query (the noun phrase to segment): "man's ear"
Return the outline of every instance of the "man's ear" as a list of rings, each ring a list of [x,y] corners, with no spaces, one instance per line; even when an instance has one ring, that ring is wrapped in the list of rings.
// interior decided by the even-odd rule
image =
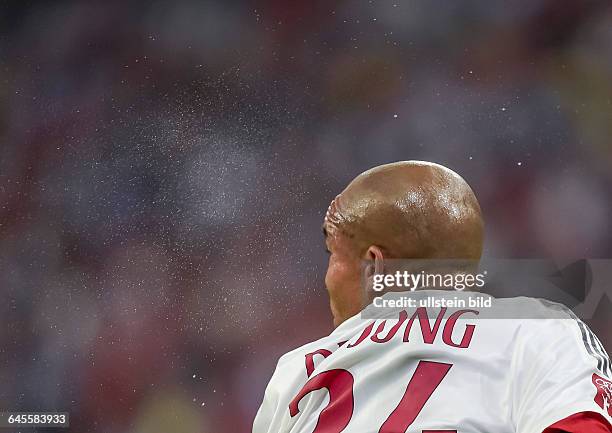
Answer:
[[[373,263],[368,268],[366,277],[370,277],[375,274],[384,274],[384,254],[381,248],[375,245],[371,245],[367,250],[365,255],[365,259]]]

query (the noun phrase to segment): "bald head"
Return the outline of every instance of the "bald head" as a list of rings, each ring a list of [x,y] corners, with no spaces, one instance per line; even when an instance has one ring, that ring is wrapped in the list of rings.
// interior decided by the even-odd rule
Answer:
[[[438,258],[479,260],[482,252],[483,234],[483,223],[479,205],[471,188],[459,175],[447,168],[437,164],[419,161],[404,161],[379,166],[359,174],[331,204],[326,215],[324,227],[328,235],[333,236],[340,232],[349,237],[361,255],[371,245],[379,246],[390,258]]]

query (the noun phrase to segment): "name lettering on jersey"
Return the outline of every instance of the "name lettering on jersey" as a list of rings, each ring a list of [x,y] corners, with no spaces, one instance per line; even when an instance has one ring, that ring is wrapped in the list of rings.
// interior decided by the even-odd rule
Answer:
[[[443,327],[442,324],[448,311],[447,307],[442,307],[436,317],[435,321],[432,326],[429,320],[430,314],[425,307],[418,307],[409,319],[407,311],[403,310],[399,312],[398,321],[389,330],[386,335],[382,336],[387,320],[380,322],[372,334],[376,321],[369,323],[363,330],[355,342],[348,344],[348,341],[339,342],[338,347],[352,348],[359,345],[368,338],[375,343],[386,343],[396,336],[404,324],[402,342],[408,342],[414,322],[418,322],[424,344],[434,344],[440,329],[442,326],[442,342],[450,347],[459,348],[468,348],[472,340],[476,325],[470,324],[466,325],[461,339],[457,342],[453,341],[453,334],[457,321],[466,313],[480,314],[477,310],[459,310],[449,315]],[[332,354],[332,350],[324,349],[319,349],[305,355],[306,374],[309,378],[315,369],[315,356],[326,358]]]
[[[437,337],[443,321],[448,310],[446,307],[442,307],[438,313],[433,325],[431,325],[429,319],[430,315],[426,307],[418,307],[409,319],[406,310],[399,311],[398,322],[389,329],[386,335],[382,336],[387,320],[380,322],[372,334],[376,322],[372,322],[365,327],[360,335],[355,342],[349,344],[345,347],[350,348],[357,346],[369,337],[372,342],[379,343],[385,343],[391,340],[400,330],[405,323],[403,335],[403,342],[410,342],[410,333],[413,328],[413,324],[418,321],[421,334],[424,344],[433,344]],[[457,321],[465,314],[470,313],[477,315],[480,313],[476,310],[471,310],[465,309],[456,311],[449,316],[444,324],[442,332],[442,339],[443,343],[451,347],[458,348],[468,348],[471,342],[476,326],[472,324],[466,325],[461,341],[455,342],[452,338]]]
[[[305,355],[305,364],[307,376],[310,377],[315,368],[314,363],[314,356],[316,355],[320,355],[326,358],[330,355],[332,354],[332,352],[326,349],[320,349],[313,352],[309,353]]]

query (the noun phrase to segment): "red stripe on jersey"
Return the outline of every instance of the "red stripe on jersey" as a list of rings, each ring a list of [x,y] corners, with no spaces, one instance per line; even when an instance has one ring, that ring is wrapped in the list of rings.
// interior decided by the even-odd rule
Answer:
[[[612,425],[600,414],[595,412],[587,411],[574,414],[557,422],[545,429],[542,433],[608,433],[612,432]]]

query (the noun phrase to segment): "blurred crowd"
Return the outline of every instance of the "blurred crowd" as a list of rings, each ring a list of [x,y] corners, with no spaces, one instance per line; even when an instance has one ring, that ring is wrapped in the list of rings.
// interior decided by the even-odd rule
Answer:
[[[372,166],[397,160],[424,159],[447,165],[465,177],[480,199],[487,224],[486,256],[612,258],[612,4],[604,0],[533,0],[528,2],[419,0],[409,1],[141,1],[94,0],[74,2],[3,2],[0,11],[0,410],[58,410],[70,412],[73,431],[97,433],[226,432],[248,431],[278,356],[332,330],[324,283],[326,260],[320,226],[329,201],[356,175]],[[612,349],[610,299],[589,322],[607,349]]]

